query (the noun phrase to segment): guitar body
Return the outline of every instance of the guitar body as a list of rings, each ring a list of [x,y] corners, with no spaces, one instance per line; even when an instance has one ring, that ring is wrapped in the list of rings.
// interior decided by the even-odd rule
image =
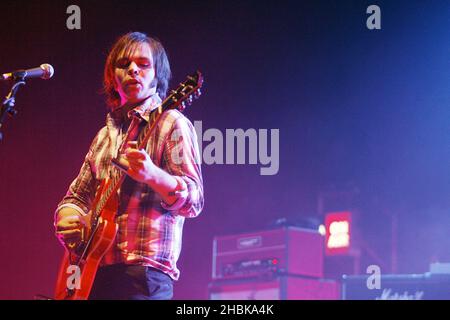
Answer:
[[[113,243],[116,235],[118,226],[115,222],[115,218],[117,210],[117,196],[112,196],[99,215],[97,226],[84,256],[85,258],[79,261],[79,257],[76,252],[85,248],[79,248],[70,251],[67,248],[60,266],[55,291],[55,299],[60,300],[87,300],[94,282],[96,273],[102,258]],[[108,188],[109,180],[106,180],[101,183],[95,200],[93,206],[99,200],[104,190]],[[71,266],[70,255],[73,259],[72,263],[77,266]]]

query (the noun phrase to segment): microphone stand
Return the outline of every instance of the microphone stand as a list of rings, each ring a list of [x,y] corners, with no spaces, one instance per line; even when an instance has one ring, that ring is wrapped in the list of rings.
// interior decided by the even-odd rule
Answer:
[[[15,103],[15,96],[20,86],[26,84],[24,80],[26,75],[26,71],[21,73],[17,73],[14,77],[14,82],[9,93],[5,98],[0,107],[0,131],[7,114],[11,116],[15,116],[18,111],[14,109]],[[2,132],[0,132],[0,142],[3,138]]]

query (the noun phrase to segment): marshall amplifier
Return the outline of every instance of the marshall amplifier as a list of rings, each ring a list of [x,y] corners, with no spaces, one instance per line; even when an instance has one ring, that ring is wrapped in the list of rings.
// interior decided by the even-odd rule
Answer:
[[[370,275],[364,276],[360,275],[356,276],[344,276],[342,284],[342,299],[345,300],[450,300],[450,274],[434,274],[427,273],[423,274],[397,275],[381,275],[380,282],[380,289],[370,289],[367,283]]]
[[[297,275],[319,278],[323,276],[323,262],[324,238],[315,230],[292,227],[284,227],[276,229],[233,235],[215,237],[213,243],[212,279],[230,279],[250,277],[266,273]]]

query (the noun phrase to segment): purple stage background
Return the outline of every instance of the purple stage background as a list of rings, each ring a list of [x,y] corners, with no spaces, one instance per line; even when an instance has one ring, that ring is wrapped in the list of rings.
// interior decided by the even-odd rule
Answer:
[[[325,190],[360,190],[348,204],[359,211],[359,227],[372,254],[363,257],[362,270],[371,263],[381,264],[384,272],[423,273],[433,261],[450,261],[449,208],[450,41],[448,1],[376,1],[382,10],[382,30],[371,31],[366,28],[366,9],[373,1],[310,1],[284,2],[276,5],[259,1],[186,1],[75,1],[2,1],[0,29],[0,73],[37,66],[46,62],[55,66],[55,76],[48,81],[30,80],[17,96],[18,116],[7,121],[3,129],[4,141],[0,142],[0,253],[0,299],[32,299],[35,294],[52,295],[58,267],[63,251],[54,236],[53,215],[56,206],[79,169],[90,142],[104,122],[106,111],[103,97],[100,93],[103,68],[108,48],[120,34],[130,31],[144,31],[161,39],[168,52],[173,72],[172,88],[198,67],[205,75],[204,95],[185,113],[192,121],[201,120],[204,129],[276,129],[280,130],[279,173],[272,176],[260,176],[260,165],[203,165],[206,204],[199,218],[186,221],[180,262],[181,278],[175,285],[175,299],[208,299],[207,286],[211,279],[211,253],[213,236],[264,229],[282,217],[291,221],[320,220],[317,210],[318,195]],[[81,7],[81,30],[68,30],[66,9],[72,3]],[[392,261],[391,219],[398,218],[397,253]],[[2,97],[10,90],[7,82],[0,85]]]

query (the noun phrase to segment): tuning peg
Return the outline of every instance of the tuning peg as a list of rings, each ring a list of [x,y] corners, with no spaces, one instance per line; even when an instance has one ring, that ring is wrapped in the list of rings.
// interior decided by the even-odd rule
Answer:
[[[201,96],[201,89],[200,88],[196,90],[194,94],[194,98],[197,99]]]
[[[181,103],[178,108],[181,112],[185,110],[186,106],[185,102],[184,101],[182,102]]]

